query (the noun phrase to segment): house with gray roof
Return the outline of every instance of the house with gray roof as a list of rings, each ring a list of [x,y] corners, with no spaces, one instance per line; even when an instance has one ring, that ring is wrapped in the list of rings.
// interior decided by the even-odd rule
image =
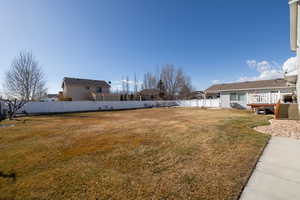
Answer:
[[[102,96],[106,95],[110,93],[110,84],[103,80],[94,80],[88,79],[72,78],[66,77],[63,79],[62,86],[63,92],[62,92],[64,100],[65,99],[67,99],[73,101],[86,101],[97,100],[98,96]]]
[[[296,90],[295,84],[290,84],[287,80],[283,79],[274,79],[272,80],[264,80],[241,82],[218,84],[213,85],[204,91],[207,98],[220,98],[220,103],[221,107],[226,108],[250,108],[251,105],[256,104],[262,104],[271,105],[275,104],[279,101],[291,101],[292,97]]]

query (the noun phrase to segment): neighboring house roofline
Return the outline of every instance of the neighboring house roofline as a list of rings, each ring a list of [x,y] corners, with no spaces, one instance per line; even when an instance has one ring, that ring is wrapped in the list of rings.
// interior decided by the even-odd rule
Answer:
[[[240,91],[257,90],[276,89],[282,89],[295,88],[295,85],[289,85],[287,81],[283,79],[274,79],[270,80],[260,80],[256,81],[238,82],[233,83],[219,84],[213,85],[207,89],[205,91],[206,94],[209,93],[230,92],[228,91]]]
[[[109,88],[111,87],[106,81],[102,80],[85,79],[78,78],[64,77],[62,84],[62,87],[63,89],[65,84],[70,85],[78,85],[95,86],[99,86]]]
[[[240,89],[224,90],[214,90],[206,91],[206,93],[217,93],[221,92],[240,91],[256,90],[260,90],[273,89],[285,89],[292,88],[296,88],[296,86],[288,86],[286,87],[276,87],[260,88],[252,88]]]

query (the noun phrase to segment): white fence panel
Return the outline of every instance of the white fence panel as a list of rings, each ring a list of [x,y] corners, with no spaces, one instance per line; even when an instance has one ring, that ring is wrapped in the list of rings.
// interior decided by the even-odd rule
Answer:
[[[141,108],[156,107],[177,106],[176,102],[172,101],[105,101],[68,101],[62,102],[57,101],[55,102],[29,102],[22,108],[17,112],[20,113],[38,114],[47,113],[53,113],[76,112],[87,111],[108,110],[113,110],[132,109]]]
[[[171,106],[190,107],[209,107],[220,108],[220,99],[202,99],[200,100],[190,100],[168,101],[65,101],[43,102],[29,102],[22,107],[17,113],[39,114],[56,113],[79,112],[86,111],[111,110],[133,109],[155,107],[167,107]]]

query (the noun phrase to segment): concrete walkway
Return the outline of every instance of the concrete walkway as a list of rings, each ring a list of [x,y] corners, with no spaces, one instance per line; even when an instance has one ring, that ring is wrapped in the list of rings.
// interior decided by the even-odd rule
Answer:
[[[269,143],[259,161],[250,179],[241,196],[240,200],[296,200],[300,199],[300,140],[293,139],[289,138],[279,137],[272,137]]]

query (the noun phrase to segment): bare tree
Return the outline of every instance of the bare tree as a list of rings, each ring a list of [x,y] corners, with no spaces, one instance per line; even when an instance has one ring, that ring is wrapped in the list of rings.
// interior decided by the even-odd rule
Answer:
[[[181,71],[177,71],[175,67],[172,65],[166,65],[162,68],[161,73],[161,79],[164,84],[166,92],[166,97],[169,99],[174,99],[175,96],[178,91],[179,87],[179,82],[181,78]]]
[[[13,99],[13,100],[8,99],[4,101],[4,103],[7,107],[8,109],[8,113],[7,111],[8,116],[7,116],[9,120],[10,120],[14,118],[18,110],[22,108],[27,102],[28,101],[22,100]]]
[[[158,64],[156,68],[155,77],[158,84],[159,82],[160,79],[161,81],[161,76],[160,78],[161,73],[159,65]]]
[[[180,68],[177,68],[173,65],[164,65],[166,66],[162,67],[160,76],[165,88],[166,93],[165,95],[167,99],[185,98],[188,94],[189,95],[192,89],[191,82],[190,78],[186,75],[183,72]]]
[[[19,54],[13,61],[10,68],[6,73],[4,87],[6,93],[9,99],[17,99],[21,101],[25,101],[38,100],[47,90],[45,86],[45,81],[44,74],[38,62],[34,57],[31,52],[26,52],[24,51]]]
[[[129,81],[129,77],[127,75],[126,80],[126,94],[128,94],[130,90]]]
[[[157,87],[158,81],[156,78],[156,76],[150,72],[148,72],[144,74],[144,78],[143,82],[142,89],[152,89]]]
[[[180,85],[180,91],[178,97],[181,99],[187,99],[191,98],[191,95],[194,89],[191,83],[191,81],[190,77],[186,76],[183,77],[185,78],[181,80]]]
[[[170,100],[178,98],[184,98],[182,99],[189,97],[193,89],[190,77],[185,74],[182,70],[183,69],[178,68],[173,65],[167,64],[160,69],[160,73],[158,73],[159,69],[159,67],[157,67],[157,73],[154,74],[150,72],[145,73],[143,82],[142,89],[159,89],[160,91],[160,96],[162,99],[166,99]]]
[[[134,94],[136,94],[138,90],[138,85],[136,73],[134,75]]]
[[[123,75],[121,79],[122,85],[122,93],[125,93],[125,81]]]

